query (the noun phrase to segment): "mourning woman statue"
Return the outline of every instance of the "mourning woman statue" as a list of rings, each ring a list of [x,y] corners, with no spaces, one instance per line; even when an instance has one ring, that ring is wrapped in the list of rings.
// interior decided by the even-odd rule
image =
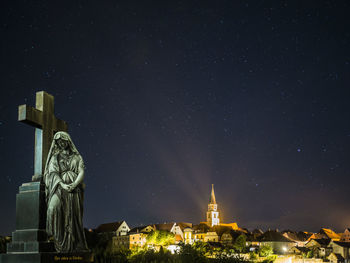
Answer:
[[[81,156],[72,141],[68,133],[64,132],[57,132],[54,136],[49,152],[46,164],[44,176],[47,206],[47,215],[46,228],[48,235],[53,237],[57,252],[71,252],[84,251],[88,250],[83,227],[83,204],[84,186],[83,182],[84,174],[84,164]]]

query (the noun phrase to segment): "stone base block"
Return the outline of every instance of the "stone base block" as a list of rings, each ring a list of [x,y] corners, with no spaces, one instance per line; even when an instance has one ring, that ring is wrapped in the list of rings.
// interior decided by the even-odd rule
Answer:
[[[47,252],[51,252],[55,251],[54,245],[53,242],[42,242],[33,241],[29,242],[14,242],[7,244],[7,252],[10,253],[34,253]]]
[[[43,241],[47,241],[48,238],[45,230],[43,229],[27,229],[23,230],[17,230],[14,232],[12,232],[12,240],[15,242],[20,242]]]
[[[89,263],[93,262],[93,257],[92,253],[86,252],[78,252],[76,253],[25,253],[17,254],[19,253],[13,254],[10,253],[6,254],[0,254],[0,263],[59,263],[63,262],[70,263]]]

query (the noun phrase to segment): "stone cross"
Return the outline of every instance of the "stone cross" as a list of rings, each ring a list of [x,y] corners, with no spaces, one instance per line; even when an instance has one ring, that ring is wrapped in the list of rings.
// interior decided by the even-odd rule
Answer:
[[[34,175],[31,181],[41,181],[44,171],[47,157],[51,144],[54,134],[58,131],[67,131],[68,127],[66,122],[56,118],[54,115],[54,97],[43,90],[36,93],[36,108],[29,106],[25,105],[20,105],[18,109],[18,120],[22,122],[26,123],[32,126],[36,127],[35,132],[35,143],[34,166]]]

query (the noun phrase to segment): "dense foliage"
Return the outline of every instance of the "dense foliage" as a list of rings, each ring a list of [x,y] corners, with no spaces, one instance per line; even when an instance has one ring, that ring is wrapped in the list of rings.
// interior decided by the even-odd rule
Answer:
[[[175,243],[175,238],[174,234],[167,231],[157,230],[150,232],[147,236],[146,242],[148,245],[159,246],[165,246],[170,245]]]
[[[137,263],[135,262],[145,263],[149,262],[156,263],[190,263],[194,262],[199,263],[231,263],[248,262],[241,258],[229,253],[226,248],[212,247],[207,243],[200,242],[190,245],[181,244],[178,253],[172,254],[164,248],[160,246],[159,251],[152,249],[140,249],[132,250],[120,248],[118,249],[113,249],[110,242],[105,243],[101,241],[96,251],[95,249],[95,263]],[[105,245],[105,249],[102,253],[102,246]]]
[[[243,234],[242,234],[238,236],[233,245],[234,250],[239,253],[244,253],[246,249],[246,236]]]
[[[260,248],[258,252],[260,257],[267,257],[272,255],[273,254],[273,250],[271,246],[267,245],[265,245],[261,247]]]

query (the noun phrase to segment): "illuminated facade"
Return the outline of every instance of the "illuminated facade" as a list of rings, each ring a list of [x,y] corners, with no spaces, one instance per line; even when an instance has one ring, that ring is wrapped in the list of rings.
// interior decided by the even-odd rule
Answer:
[[[214,188],[213,183],[212,186],[211,194],[208,206],[208,210],[206,215],[207,221],[210,227],[211,226],[220,225],[219,213],[217,207],[217,205],[215,197]]]
[[[186,227],[188,228],[185,228],[183,232],[184,232],[184,240],[185,244],[192,244],[193,242],[193,229],[190,227]]]
[[[116,247],[123,247],[129,249],[134,249],[139,247],[143,247],[146,243],[146,241],[147,233],[144,233],[140,232],[138,233],[131,233],[127,235],[121,236],[115,236],[112,238],[113,246]]]

